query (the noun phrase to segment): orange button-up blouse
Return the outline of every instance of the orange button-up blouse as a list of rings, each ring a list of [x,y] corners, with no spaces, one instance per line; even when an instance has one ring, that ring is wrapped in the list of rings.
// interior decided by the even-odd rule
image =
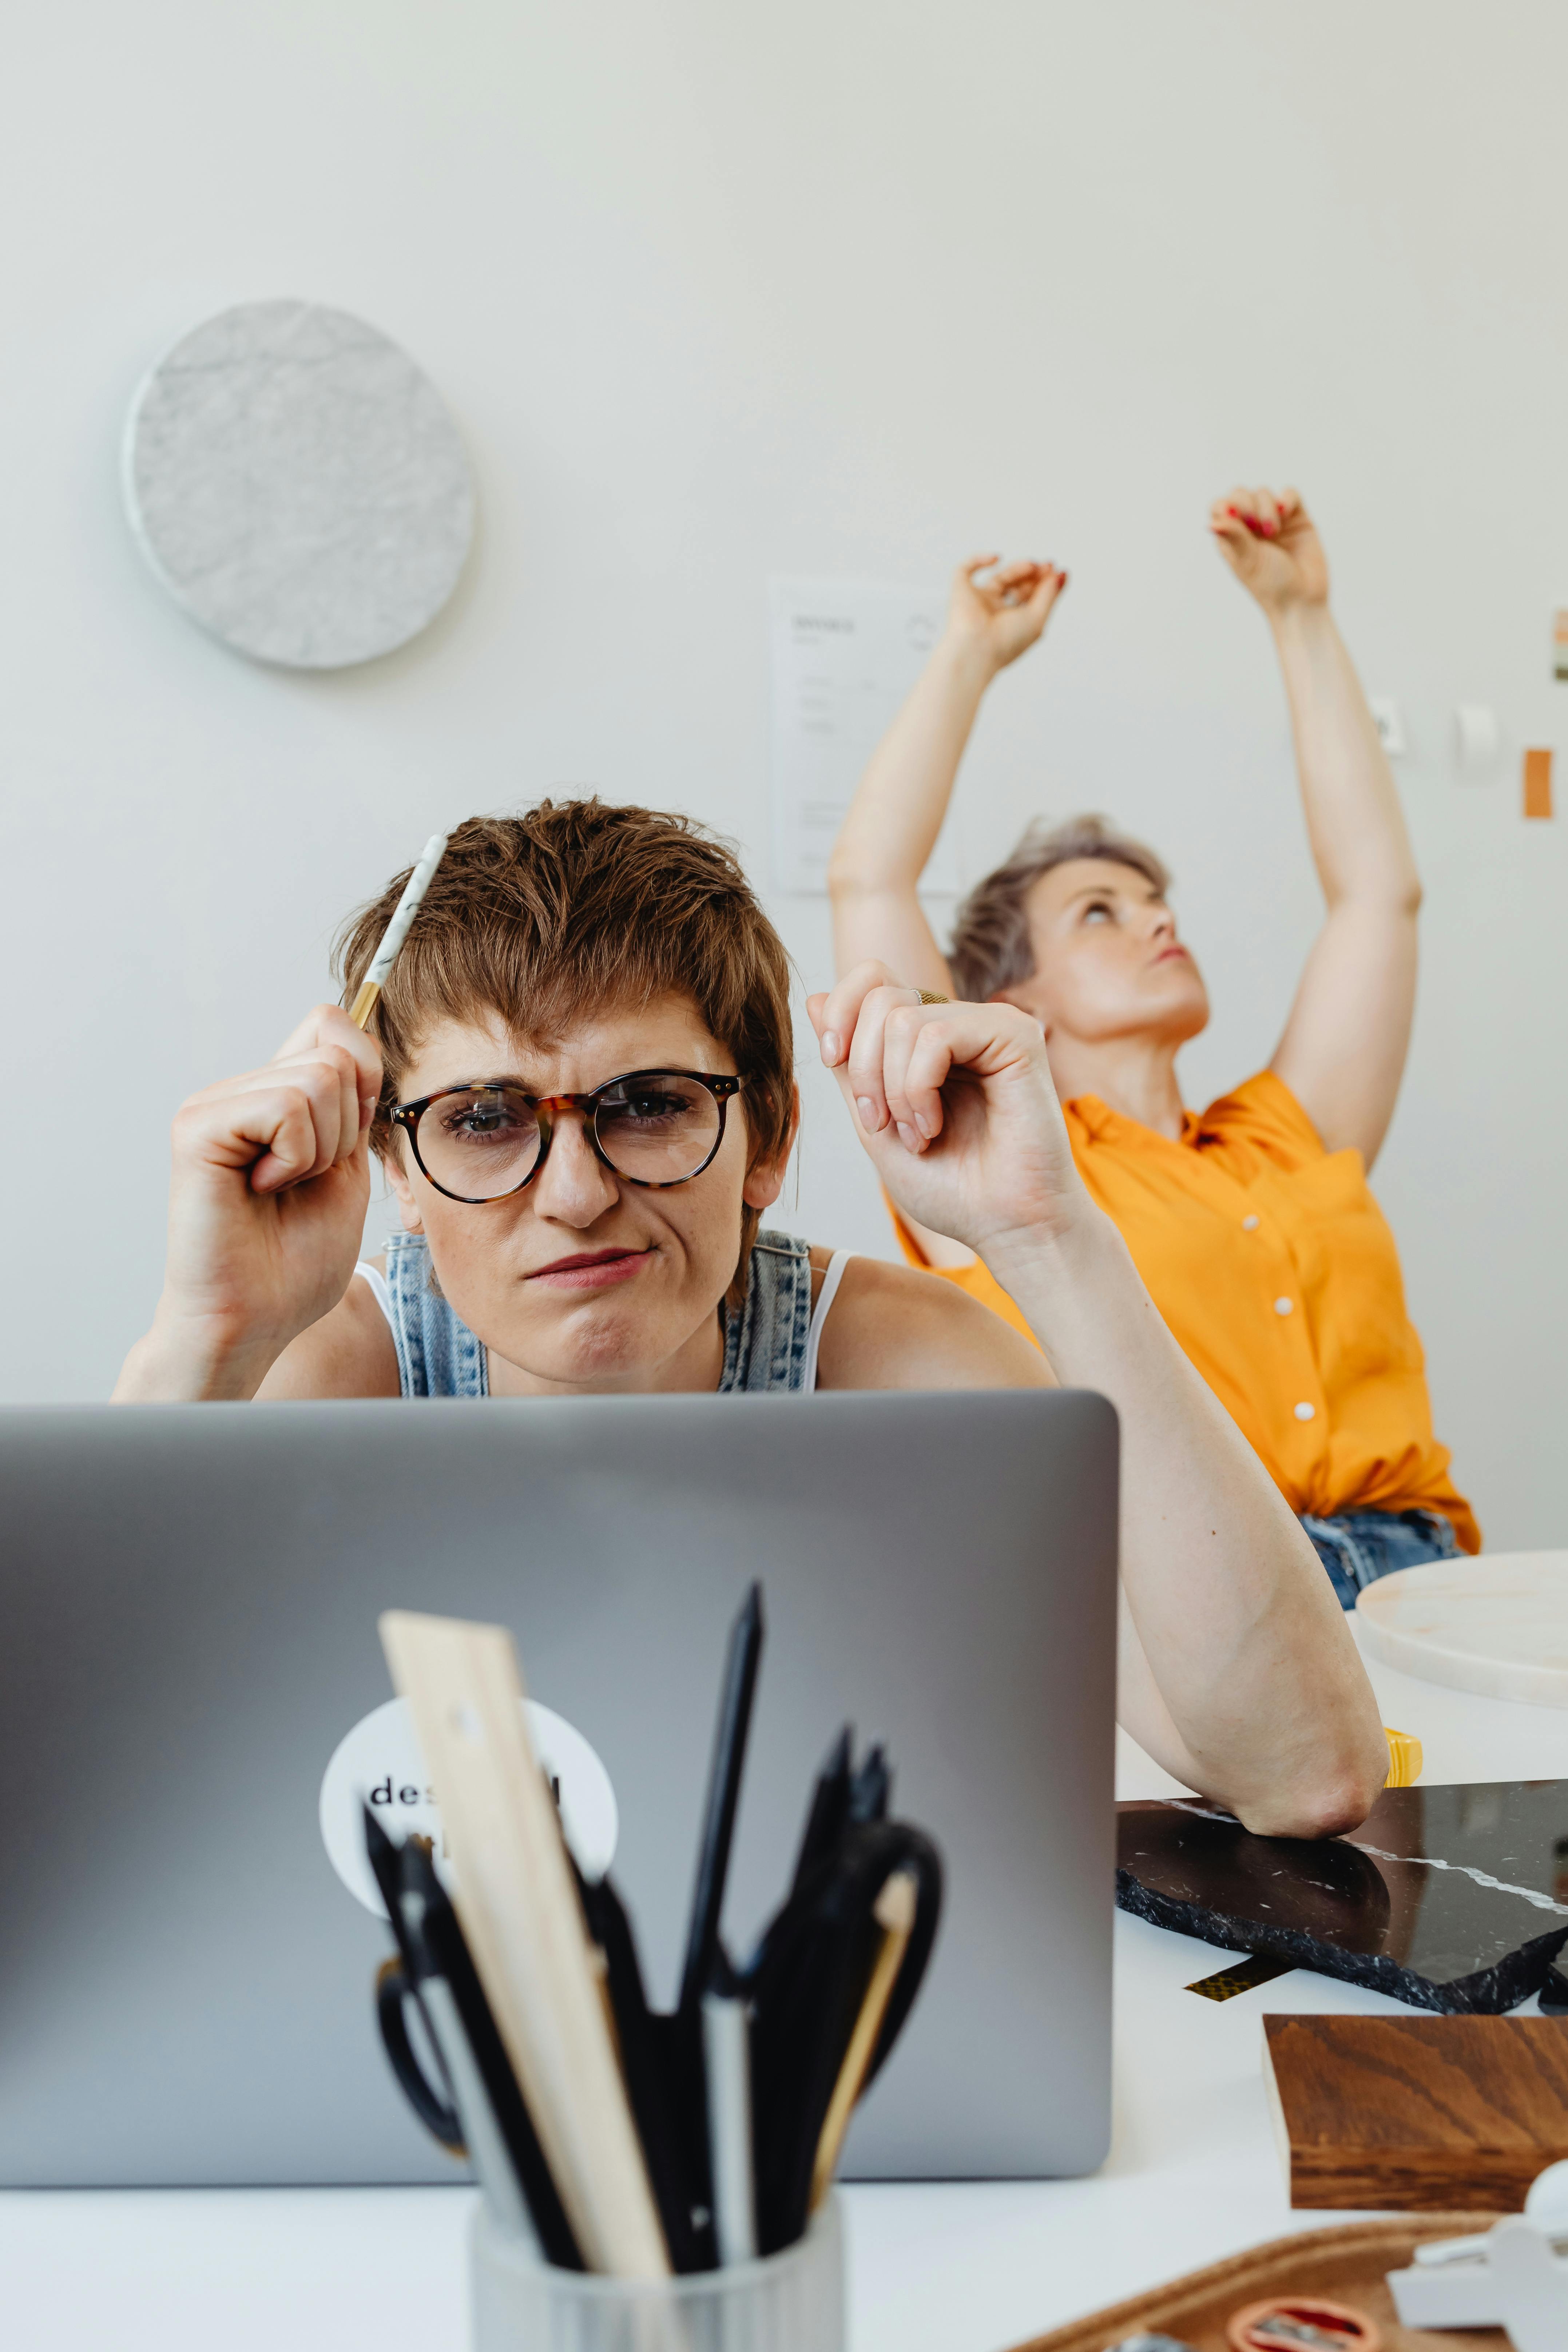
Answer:
[[[1394,1237],[1369,1188],[1359,1150],[1327,1152],[1302,1108],[1279,1076],[1266,1070],[1184,1122],[1179,1142],[1110,1110],[1094,1096],[1079,1097],[1063,1107],[1078,1167],[1092,1197],[1121,1229],[1144,1283],[1174,1337],[1246,1434],[1296,1512],[1328,1517],[1358,1509],[1430,1509],[1447,1515],[1465,1550],[1480,1549],[1479,1528],[1449,1475],[1449,1452],[1435,1440],[1421,1344],[1407,1315]],[[981,1262],[943,1275],[1030,1335],[1018,1309]],[[927,1264],[914,1238],[896,1217],[900,1244],[911,1264]]]

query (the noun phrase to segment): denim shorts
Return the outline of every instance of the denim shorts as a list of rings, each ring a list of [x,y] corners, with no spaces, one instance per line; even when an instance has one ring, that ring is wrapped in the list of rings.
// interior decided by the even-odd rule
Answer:
[[[1431,1561],[1458,1557],[1458,1548],[1451,1522],[1441,1513],[1422,1508],[1394,1514],[1373,1510],[1350,1513],[1327,1518],[1303,1514],[1300,1521],[1317,1550],[1343,1609],[1353,1610],[1360,1590],[1391,1572]]]

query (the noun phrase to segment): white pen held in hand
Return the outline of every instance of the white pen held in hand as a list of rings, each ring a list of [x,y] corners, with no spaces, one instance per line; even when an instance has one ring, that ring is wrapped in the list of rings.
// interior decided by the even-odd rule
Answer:
[[[358,991],[350,1014],[356,1026],[363,1029],[378,1000],[445,851],[448,836],[437,833],[427,840]]]

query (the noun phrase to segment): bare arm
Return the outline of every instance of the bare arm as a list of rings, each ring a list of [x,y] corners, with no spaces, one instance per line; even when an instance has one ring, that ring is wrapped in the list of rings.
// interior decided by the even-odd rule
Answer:
[[[869,966],[809,1003],[813,1020],[868,1153],[902,1211],[972,1244],[1022,1309],[1058,1378],[1110,1397],[1121,1425],[1121,1653],[1118,1714],[1137,1740],[1177,1778],[1232,1808],[1250,1827],[1271,1834],[1318,1835],[1355,1825],[1370,1808],[1388,1768],[1377,1708],[1346,1624],[1313,1549],[1270,1477],[1163,1325],[1115,1227],[1091,1203],[1076,1171],[1037,1025],[1010,1006],[922,1006]],[[1026,1385],[1017,1337],[997,1322],[992,1378],[996,1386]],[[864,1097],[874,1108],[863,1120],[854,1107]]]
[[[400,1396],[401,1385],[395,1348],[384,1313],[364,1280],[353,1278],[337,1306],[296,1338],[272,1365],[256,1393],[259,1402]]]
[[[174,1120],[165,1282],[151,1328],[127,1357],[113,1400],[125,1402],[300,1395],[396,1393],[396,1360],[385,1323],[363,1283],[352,1280],[370,1194],[368,1133],[383,1075],[379,1049],[338,1006],[318,1006],[266,1066],[207,1088],[185,1102]]]
[[[1223,1801],[1251,1827],[1272,1834],[1324,1834],[1355,1825],[1369,1809],[1387,1768],[1386,1745],[1352,1636],[1315,1553],[1269,1476],[1160,1318],[1114,1226],[1096,1211],[1081,1229],[1047,1246],[1016,1241],[986,1260],[1040,1335],[1066,1382],[1102,1392],[1116,1405],[1121,1428],[1121,1575],[1118,1716],[1140,1744],[1179,1780]]]
[[[916,987],[949,993],[952,984],[945,961],[919,902],[916,889],[945,817],[961,761],[985,691],[996,673],[1038,639],[1067,576],[1048,565],[1017,562],[982,581],[997,559],[973,558],[955,574],[946,628],[912,692],[868,764],[827,869],[837,970],[842,972],[868,958],[880,960]]]
[[[932,1274],[857,1255],[846,1267],[840,1289],[823,1329],[818,1367],[818,1388],[851,1390],[952,1390],[1058,1385],[1051,1366],[1023,1337],[969,1296]]]
[[[1329,1150],[1355,1146],[1371,1166],[1391,1121],[1405,1066],[1415,1002],[1420,885],[1394,782],[1357,675],[1328,606],[1328,569],[1314,527],[1296,492],[1237,491],[1215,507],[1210,524],[1228,562],[1262,606],[1273,634],[1288,694],[1309,838],[1328,908],[1271,1066],[1300,1101]]]
[[[1081,1332],[1064,1336],[1063,1307],[1070,1314],[1074,1285],[1060,1300],[1037,1297],[1034,1309],[1075,1368],[1075,1383],[1119,1397],[1123,1449],[1123,1575],[1118,1608],[1118,1715],[1148,1751],[1187,1785],[1220,1796],[1226,1760],[1205,1754],[1203,1738],[1186,1739],[1148,1659],[1140,1623],[1169,1675],[1171,1635],[1185,1649],[1195,1628],[1224,1627],[1232,1618],[1233,1591],[1216,1612],[1213,1595],[1171,1580],[1169,1557],[1185,1496],[1172,1514],[1168,1463],[1152,1460],[1142,1444],[1147,1399],[1128,1395],[1129,1362],[1154,1360],[1160,1422],[1169,1430],[1173,1402],[1165,1381],[1173,1370],[1182,1391],[1194,1385],[1185,1358],[1173,1365],[1165,1333],[1141,1328],[1153,1311],[1146,1299],[1136,1304],[1135,1347],[1105,1325],[1101,1297]],[[1059,1385],[1045,1358],[973,1299],[928,1275],[858,1256],[849,1265],[822,1338],[817,1385],[824,1390],[952,1390]],[[1184,1675],[1193,1688],[1176,1698],[1197,1719],[1211,1716],[1230,1675],[1257,1674],[1256,1664],[1226,1646],[1205,1640]],[[1279,1537],[1272,1509],[1262,1525],[1226,1530],[1246,1547],[1244,1566],[1250,1576]],[[1190,1486],[1194,1457],[1209,1449],[1214,1431],[1181,1432],[1173,1458],[1179,1486]],[[1289,1654],[1300,1630],[1274,1613],[1269,1594],[1260,1591],[1253,1605]],[[1182,1399],[1219,1429],[1222,1450],[1234,1446],[1235,1433],[1198,1382],[1199,1396]],[[1204,1570],[1224,1579],[1232,1564],[1219,1554],[1217,1527],[1205,1548]],[[1303,1778],[1310,1771],[1318,1726],[1308,1717],[1302,1756]],[[1152,1515],[1142,1509],[1148,1494],[1164,1491],[1166,1507]],[[1111,1280],[1125,1289],[1128,1266],[1111,1264]],[[1269,1760],[1275,1769],[1287,1760],[1282,1752]],[[1174,1599],[1177,1622],[1166,1623]]]

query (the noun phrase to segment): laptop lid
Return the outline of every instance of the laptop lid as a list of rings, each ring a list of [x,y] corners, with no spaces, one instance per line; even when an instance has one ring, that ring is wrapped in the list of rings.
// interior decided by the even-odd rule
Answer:
[[[855,2122],[844,2169],[860,2177],[1040,2176],[1093,2169],[1109,2140],[1117,1435],[1112,1408],[1086,1392],[1021,1392],[9,1410],[0,1413],[0,2184],[434,2182],[461,2176],[404,2108],[375,2034],[371,1982],[391,1943],[355,1846],[355,1806],[373,1794],[395,1833],[428,1798],[382,1657],[375,1621],[391,1605],[500,1622],[513,1630],[569,1824],[612,1870],[636,1923],[651,2000],[671,2002],[682,1950],[724,1643],[747,1582],[763,1580],[768,1629],[723,1926],[737,1958],[785,1891],[814,1776],[844,1721],[889,1746],[895,1811],[933,1833],[947,1864],[947,1906],[930,1975],[902,2042]]]

